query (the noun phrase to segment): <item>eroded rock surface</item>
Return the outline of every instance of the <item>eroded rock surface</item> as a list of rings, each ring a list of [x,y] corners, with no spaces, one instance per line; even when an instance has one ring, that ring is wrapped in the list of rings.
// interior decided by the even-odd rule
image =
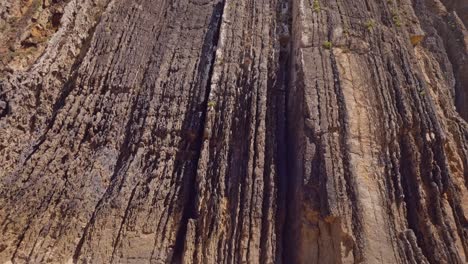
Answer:
[[[189,0],[161,1],[79,0],[4,0],[0,7],[0,263],[466,263],[468,255],[468,76],[467,6],[465,1],[413,0],[340,1],[266,0],[255,1]]]

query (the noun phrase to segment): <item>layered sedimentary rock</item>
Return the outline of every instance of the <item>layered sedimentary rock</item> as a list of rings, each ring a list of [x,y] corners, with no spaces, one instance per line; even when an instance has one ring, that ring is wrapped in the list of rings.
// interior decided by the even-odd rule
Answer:
[[[465,1],[413,0],[390,1],[216,0],[153,0],[17,1],[6,0],[0,3],[0,263],[20,263],[465,263],[468,255],[468,169],[468,63],[467,13]]]

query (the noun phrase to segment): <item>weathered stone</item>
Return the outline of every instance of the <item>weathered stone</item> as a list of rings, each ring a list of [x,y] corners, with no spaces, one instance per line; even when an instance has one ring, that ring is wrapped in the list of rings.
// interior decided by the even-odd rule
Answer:
[[[7,0],[0,2],[0,250],[0,263],[466,263],[468,251],[468,124],[468,53],[465,6],[463,0],[393,1],[213,0],[135,1],[97,0],[19,1]]]

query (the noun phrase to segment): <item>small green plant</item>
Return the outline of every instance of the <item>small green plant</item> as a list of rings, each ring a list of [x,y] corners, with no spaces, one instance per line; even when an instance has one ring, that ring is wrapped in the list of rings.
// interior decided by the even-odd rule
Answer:
[[[401,27],[402,24],[399,16],[397,12],[396,11],[392,11],[392,19],[395,25],[395,26],[400,27]]]
[[[369,29],[369,31],[372,30],[374,28],[375,24],[373,20],[368,20],[368,22],[367,20],[365,24],[364,24],[368,31]]]
[[[394,17],[393,20],[394,18],[394,22],[397,27],[401,27],[402,23],[401,25],[401,22],[398,17]]]
[[[328,41],[325,41],[323,44],[323,48],[327,49],[331,49],[332,47],[332,42]]]
[[[320,4],[318,0],[314,0],[313,5],[313,10],[316,12],[320,12],[321,9]]]
[[[216,106],[216,102],[214,101],[209,101],[207,105],[209,108],[214,108]]]

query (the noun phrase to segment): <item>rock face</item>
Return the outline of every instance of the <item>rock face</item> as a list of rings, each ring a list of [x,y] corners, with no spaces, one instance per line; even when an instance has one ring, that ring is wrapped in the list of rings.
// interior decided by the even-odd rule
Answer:
[[[358,0],[352,1],[252,0],[144,0],[132,1],[110,0],[2,0],[0,10],[0,263],[465,263],[468,259],[468,68],[467,2],[463,0]]]

